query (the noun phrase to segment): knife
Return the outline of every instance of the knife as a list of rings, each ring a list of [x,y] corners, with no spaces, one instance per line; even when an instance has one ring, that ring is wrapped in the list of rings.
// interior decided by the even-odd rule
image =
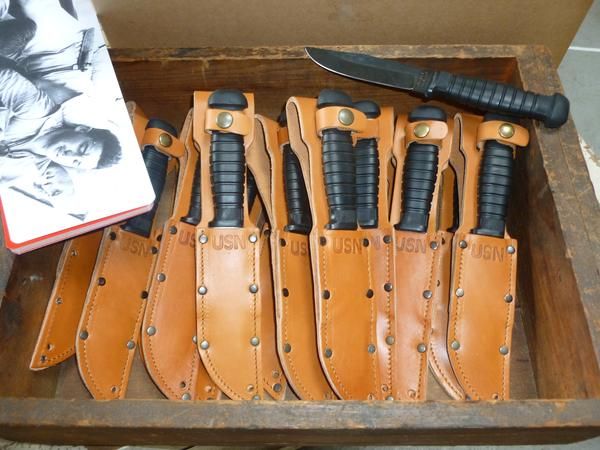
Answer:
[[[378,224],[378,202],[379,180],[379,159],[376,138],[366,138],[362,139],[358,139],[355,148],[357,207],[357,220],[361,228],[377,228]],[[376,118],[380,116],[381,111],[377,103],[367,100],[355,102],[355,108],[365,114],[367,118]]]
[[[120,227],[124,230],[149,238],[152,228],[153,221],[157,210],[160,197],[164,188],[166,177],[168,161],[169,157],[155,148],[155,146],[147,145],[142,152],[142,156],[155,194],[155,201],[151,210],[145,213],[130,219]],[[162,120],[153,118],[148,121],[146,128],[155,128],[163,130],[176,137],[178,136],[177,130],[170,124]]]
[[[322,154],[323,170],[326,193],[329,209],[329,218],[328,229],[347,230],[357,230],[356,204],[356,189],[355,184],[356,180],[354,156],[352,139],[350,131],[333,128],[322,130]],[[339,90],[325,89],[319,93],[317,100],[317,108],[319,109],[331,106],[344,106],[350,108],[355,108],[352,99],[345,93]]]
[[[484,144],[484,148],[480,168],[478,183],[478,226],[473,230],[474,234],[498,237],[504,237],[509,195],[511,190],[513,167],[513,148],[494,140],[487,140]],[[485,114],[484,121],[500,120],[509,123],[517,123],[514,118],[495,114]]]
[[[213,220],[209,223],[209,227],[232,227],[239,228],[243,227],[244,211],[243,203],[244,197],[244,187],[246,168],[244,143],[243,136],[235,133],[215,131],[211,134],[210,155],[210,173],[215,215]],[[213,92],[208,99],[208,108],[213,108],[234,111],[242,111],[248,107],[247,99],[241,91],[230,89],[218,89]],[[223,114],[224,125],[230,124],[231,116]]]
[[[404,164],[402,187],[402,210],[400,222],[395,225],[395,229],[423,233],[427,231],[432,200],[437,176],[439,147],[432,144],[413,142],[408,146]],[[415,122],[427,120],[433,120],[446,122],[446,113],[441,109],[434,106],[422,105],[415,108],[408,116],[408,122]]]
[[[282,145],[283,163],[283,172],[284,190],[287,212],[287,225],[284,227],[285,231],[306,235],[309,234],[312,227],[312,220],[309,203],[307,190],[304,182],[299,159],[293,151],[289,142]],[[286,117],[283,111],[278,118],[279,127],[287,127],[287,122]]]
[[[305,50],[310,58],[320,66],[335,73],[359,80],[414,92],[428,99],[441,99],[455,102],[469,107],[526,118],[541,120],[547,128],[558,128],[566,122],[569,112],[569,100],[559,92],[549,96],[522,90],[511,85],[439,71],[424,70],[410,65],[361,54],[306,47]]]

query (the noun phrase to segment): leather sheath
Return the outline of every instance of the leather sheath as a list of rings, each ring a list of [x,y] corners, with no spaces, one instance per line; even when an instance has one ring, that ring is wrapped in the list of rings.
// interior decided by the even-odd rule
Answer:
[[[284,188],[284,169],[282,147],[289,142],[287,128],[280,128],[275,121],[256,115],[256,143],[262,143],[270,163],[270,192],[263,199],[270,210],[270,220],[272,228],[270,243],[273,274],[277,330],[277,347],[282,367],[286,377],[295,394],[302,400],[319,400],[336,398],[322,370],[317,352],[317,338],[313,297],[313,285],[309,249],[309,240],[307,235],[286,231],[287,211]]]
[[[176,195],[173,212],[163,228],[161,244],[153,274],[142,327],[141,341],[146,367],[153,380],[166,397],[172,399],[197,400],[209,400],[218,398],[220,394],[218,387],[213,383],[205,369],[196,347],[195,280],[195,224],[182,221],[189,209],[196,168],[199,156],[193,144],[191,127],[193,114],[189,112],[181,134],[181,139],[185,146],[185,152],[180,161]]]
[[[328,208],[321,157],[320,130],[324,124],[353,132],[354,139],[369,129],[367,118],[361,111],[352,110],[355,121],[349,126],[334,123],[338,117],[336,111],[328,114],[329,107],[317,110],[315,99],[293,97],[287,101],[286,110],[291,147],[298,157],[307,188],[313,223],[313,228],[309,237],[309,247],[314,284],[313,291],[317,328],[319,358],[330,385],[341,399],[379,399],[389,397],[391,375],[388,369],[382,372],[381,365],[391,368],[387,346],[380,343],[380,336],[389,325],[390,286],[394,285],[393,273],[388,262],[383,256],[392,254],[383,243],[380,230],[334,230],[325,228],[328,221]],[[394,125],[389,112],[385,116]],[[387,304],[389,309],[382,308],[381,304]],[[385,194],[379,196],[387,199]]]
[[[56,365],[68,358],[75,353],[76,332],[99,249],[100,242],[103,232],[99,230],[69,240],[65,243],[57,268],[54,285],[36,343],[30,364],[30,370],[39,370]],[[148,120],[139,106],[133,102],[127,102],[127,108],[139,143]]]
[[[432,144],[438,147],[438,169],[427,230],[423,233],[394,229],[394,250],[396,283],[398,287],[395,291],[395,313],[397,318],[395,332],[394,355],[396,363],[394,374],[393,396],[396,400],[415,401],[425,400],[427,383],[427,353],[430,342],[433,309],[440,291],[436,289],[442,276],[440,258],[449,246],[451,236],[448,232],[438,229],[437,206],[443,169],[447,167],[452,139],[452,134],[445,122],[433,121],[420,121],[416,123],[407,123],[406,115],[402,115],[397,119],[394,152],[397,164],[393,202],[392,221],[398,223],[402,212],[402,178],[404,174],[404,163],[409,145],[413,142]],[[416,136],[412,130],[421,123],[426,123],[431,131],[426,137],[422,138]]]
[[[76,352],[79,371],[86,386],[95,399],[109,399],[124,398],[134,355],[139,339],[140,328],[146,304],[146,300],[158,248],[162,226],[155,222],[148,238],[126,231],[118,224],[105,229],[78,328],[78,335],[76,341]],[[165,131],[158,132],[154,129],[148,129],[143,138],[142,147],[152,145],[159,151],[168,155],[178,155],[183,153],[183,144],[170,134],[172,144],[169,148],[160,144],[159,136]]]
[[[517,125],[513,125],[516,131],[512,139],[503,140],[497,132],[503,122],[490,123],[482,124],[481,118],[464,114],[456,116],[456,126],[460,131],[459,150],[464,158],[464,178],[462,189],[460,225],[453,239],[453,254],[448,335],[447,344],[452,367],[467,397],[471,399],[509,399],[510,350],[515,309],[516,285],[517,242],[505,232],[504,238],[491,237],[470,233],[477,225],[478,175],[481,163],[484,141],[494,138],[514,147],[526,145],[528,140],[527,130]]]

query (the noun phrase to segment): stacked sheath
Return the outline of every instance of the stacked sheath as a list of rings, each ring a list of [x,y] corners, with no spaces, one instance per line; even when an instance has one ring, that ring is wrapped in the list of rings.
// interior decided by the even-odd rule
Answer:
[[[308,400],[342,399],[424,401],[429,369],[448,394],[455,399],[509,399],[510,356],[516,281],[516,242],[506,234],[505,224],[515,148],[528,145],[528,132],[508,117],[459,114],[452,121],[437,107],[421,106],[395,119],[393,110],[368,100],[355,102],[344,91],[324,90],[315,98],[290,97],[278,122],[254,113],[254,95],[225,89],[194,94],[194,105],[180,134],[166,122],[146,119],[137,108],[131,114],[158,201],[153,211],[102,231],[73,239],[65,244],[56,279],[30,367],[35,370],[52,366],[75,354],[82,379],[95,399],[125,398],[134,354],[138,348],[151,378],[167,398],[187,400],[230,399],[247,400],[297,398]],[[161,195],[167,179],[174,180],[174,195]]]

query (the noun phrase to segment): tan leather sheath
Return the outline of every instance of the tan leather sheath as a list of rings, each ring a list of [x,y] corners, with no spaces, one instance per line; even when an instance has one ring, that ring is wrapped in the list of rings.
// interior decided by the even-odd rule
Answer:
[[[308,236],[285,231],[285,225],[287,221],[287,207],[285,201],[282,146],[290,141],[285,127],[281,129],[275,121],[256,115],[256,143],[262,143],[270,163],[270,192],[265,201],[269,206],[272,229],[270,241],[277,323],[277,346],[283,370],[288,381],[294,392],[300,399],[307,400],[334,399],[335,395],[329,385],[321,367],[317,352],[317,341],[313,297],[313,287],[310,261]]]
[[[452,134],[445,122],[427,121],[408,123],[406,115],[400,115],[397,121],[394,151],[397,163],[393,200],[392,221],[398,223],[402,212],[402,182],[404,163],[408,147],[411,142],[423,142],[438,146],[439,150],[438,170],[427,232],[421,233],[394,229],[394,245],[396,282],[398,287],[395,291],[395,313],[397,318],[393,345],[395,361],[393,397],[398,400],[422,400],[426,399],[427,375],[427,353],[430,341],[432,313],[439,292],[436,288],[440,277],[440,256],[449,244],[451,235],[443,230],[438,230],[437,212],[436,208],[442,171],[448,164]],[[431,131],[425,138],[418,138],[413,131],[420,123],[426,123]]]
[[[153,230],[148,238],[123,230],[120,225],[108,226],[104,231],[100,248],[78,328],[78,336],[76,340],[76,352],[79,371],[86,386],[95,399],[109,399],[124,398],[135,351],[138,344],[140,328],[146,304],[147,293],[159,243],[159,233],[163,226],[155,222]],[[148,129],[141,146],[152,145],[157,149],[169,155],[182,153],[183,144],[170,134],[172,145],[167,148],[160,144],[159,135],[164,133],[157,133],[152,129]],[[152,140],[147,140],[149,135],[156,138]]]
[[[483,142],[489,139],[497,139],[514,147],[527,144],[528,136],[524,128],[513,125],[516,131],[512,139],[502,139],[498,132],[502,122],[481,124],[481,118],[464,114],[456,117],[457,126],[460,131],[459,149],[464,158],[465,164],[461,204],[462,208],[459,227],[453,239],[453,256],[450,301],[450,317],[448,331],[448,349],[453,369],[466,395],[471,399],[509,399],[510,351],[515,308],[516,284],[517,244],[506,232],[504,238],[477,235],[470,233],[477,225],[477,200],[478,178],[483,150]]]
[[[334,123],[338,117],[334,110],[330,115],[327,108],[317,111],[315,99],[293,97],[287,101],[286,110],[291,146],[299,159],[307,188],[313,222],[313,227],[309,239],[314,286],[314,293],[319,357],[328,380],[335,393],[342,399],[374,399],[389,397],[388,375],[381,370],[381,357],[386,362],[386,348],[380,344],[381,323],[380,314],[386,315],[382,320],[385,325],[389,318],[384,310],[380,312],[380,303],[389,303],[387,296],[390,286],[394,285],[393,279],[383,280],[374,275],[375,261],[381,262],[381,253],[377,251],[380,237],[372,230],[327,230],[328,210],[321,156],[320,130],[328,126],[354,131],[355,138],[368,129],[367,117],[359,110],[352,110],[355,120],[349,127]],[[393,275],[390,270],[378,270],[376,274]],[[386,296],[381,295],[381,288],[386,292]]]
[[[181,139],[185,146],[185,153],[181,159],[173,213],[163,228],[161,244],[153,274],[142,326],[141,341],[146,367],[153,380],[167,398],[188,400],[195,399],[207,400],[219,398],[220,394],[218,387],[213,383],[204,367],[196,347],[195,262],[195,225],[182,221],[189,209],[196,166],[199,156],[193,144],[192,133],[192,111],[187,116],[181,135]],[[166,275],[163,280],[161,274]]]
[[[77,328],[94,267],[102,235],[102,229],[68,240],[65,244],[57,268],[54,285],[36,343],[30,364],[30,370],[39,370],[56,365],[74,354]],[[127,102],[127,108],[139,143],[148,120],[139,106],[133,102]]]
[[[201,167],[202,217],[196,229],[196,306],[198,346],[202,360],[211,378],[226,395],[233,399],[262,399],[264,387],[262,349],[266,344],[263,340],[261,318],[261,303],[260,290],[269,288],[262,285],[260,229],[250,220],[247,202],[244,200],[244,228],[212,228],[207,226],[214,216],[210,171],[210,131],[221,131],[216,123],[214,111],[208,113],[208,98],[212,92],[194,92],[193,134],[195,145],[200,149]],[[252,94],[245,94],[249,105],[243,113],[234,117],[229,130],[244,136],[244,145],[247,150],[254,138],[254,100]],[[250,121],[251,126],[247,126],[246,121]]]

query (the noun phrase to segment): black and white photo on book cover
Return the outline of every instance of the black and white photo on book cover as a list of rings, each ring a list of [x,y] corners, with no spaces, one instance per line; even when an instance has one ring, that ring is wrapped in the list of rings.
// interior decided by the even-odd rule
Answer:
[[[13,242],[23,242],[150,204],[154,196],[91,0],[0,0],[0,198],[6,226]]]

